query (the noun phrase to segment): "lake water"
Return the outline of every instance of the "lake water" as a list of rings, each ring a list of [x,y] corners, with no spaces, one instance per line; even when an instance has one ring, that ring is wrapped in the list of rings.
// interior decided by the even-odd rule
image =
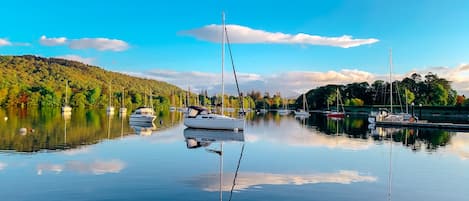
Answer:
[[[245,131],[239,133],[186,129],[182,122],[182,115],[177,112],[160,112],[158,118],[151,127],[129,125],[128,118],[123,118],[116,114],[110,117],[103,111],[74,111],[71,117],[63,117],[59,110],[28,110],[0,111],[0,201],[12,201],[115,200],[319,200],[436,200],[467,200],[469,196],[469,133],[440,130],[428,130],[384,128],[369,129],[365,117],[350,117],[343,120],[328,119],[318,113],[307,119],[296,119],[292,116],[280,116],[275,113],[262,115],[250,114]]]

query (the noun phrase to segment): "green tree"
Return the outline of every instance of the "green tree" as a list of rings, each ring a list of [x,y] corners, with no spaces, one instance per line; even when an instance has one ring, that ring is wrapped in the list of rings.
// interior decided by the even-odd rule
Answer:
[[[81,92],[73,94],[73,95],[71,99],[71,106],[80,108],[84,108],[86,106],[87,102],[87,98],[85,94]]]

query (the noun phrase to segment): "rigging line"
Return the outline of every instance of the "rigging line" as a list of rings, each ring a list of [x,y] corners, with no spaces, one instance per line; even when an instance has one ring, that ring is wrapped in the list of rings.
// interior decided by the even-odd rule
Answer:
[[[392,133],[391,131],[390,142],[390,148],[389,159],[390,157],[389,167],[388,188],[388,201],[391,201],[392,189],[392,148],[393,138]]]
[[[241,95],[237,78],[237,76],[234,63],[231,47],[231,44],[228,36],[228,32],[226,27],[224,27],[225,31],[225,34],[227,43],[230,56],[230,58],[233,70],[235,80],[238,94],[239,98],[240,96],[241,101],[240,102],[243,116],[245,114],[244,105],[244,99]]]
[[[246,143],[243,143],[240,156],[238,162],[237,166],[233,180],[233,183],[230,193],[229,201],[231,201],[234,188],[236,184],[236,180],[238,173],[240,165],[241,160],[243,155],[245,144]]]

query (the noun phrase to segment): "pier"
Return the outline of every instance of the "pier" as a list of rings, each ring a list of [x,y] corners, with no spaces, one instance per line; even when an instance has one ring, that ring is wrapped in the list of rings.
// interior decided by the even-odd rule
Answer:
[[[464,124],[444,123],[433,123],[424,121],[416,122],[400,122],[384,121],[375,122],[377,126],[388,127],[412,127],[425,128],[446,129],[456,130],[467,131],[469,130],[469,124]]]

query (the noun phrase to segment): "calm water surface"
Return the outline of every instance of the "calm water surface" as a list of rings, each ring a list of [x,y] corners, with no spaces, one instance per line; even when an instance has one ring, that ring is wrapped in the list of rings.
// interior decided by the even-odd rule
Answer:
[[[72,200],[262,200],[461,200],[467,200],[469,185],[469,133],[440,130],[428,130],[384,128],[369,129],[365,117],[350,117],[343,120],[326,119],[323,115],[314,115],[307,119],[296,119],[292,116],[278,116],[275,112],[264,115],[250,114],[246,131],[237,133],[186,129],[182,124],[181,113],[160,112],[154,125],[129,125],[128,118],[117,115],[107,116],[104,111],[74,111],[71,117],[63,117],[59,110],[32,110],[10,111],[0,110],[0,196],[2,201],[33,200],[37,201]]]

